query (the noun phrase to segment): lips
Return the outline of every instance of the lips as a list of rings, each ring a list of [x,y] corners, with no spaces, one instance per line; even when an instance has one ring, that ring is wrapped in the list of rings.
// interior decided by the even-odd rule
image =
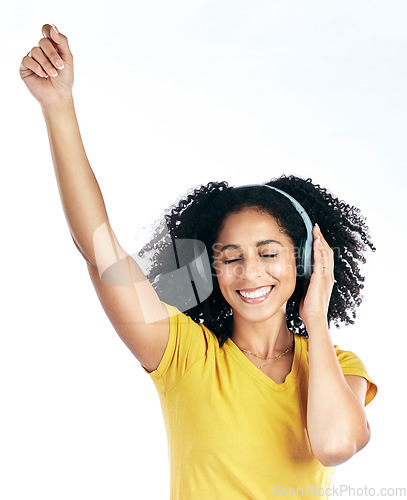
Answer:
[[[267,286],[261,286],[256,288],[237,290],[238,295],[244,302],[249,303],[259,303],[264,301],[269,296],[273,289],[275,285],[271,285]]]

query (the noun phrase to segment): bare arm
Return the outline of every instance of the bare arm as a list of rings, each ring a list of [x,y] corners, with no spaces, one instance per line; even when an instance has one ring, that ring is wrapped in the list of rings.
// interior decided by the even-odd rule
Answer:
[[[30,91],[40,103],[46,124],[57,183],[64,212],[74,242],[88,264],[88,270],[98,296],[105,311],[119,335],[144,367],[151,371],[157,367],[167,344],[169,333],[168,312],[136,262],[121,248],[110,225],[101,191],[87,158],[82,141],[76,116],[72,94],[73,78],[73,59],[66,36],[53,30],[49,24],[42,27],[44,37],[21,62],[20,75]],[[110,273],[110,283],[102,282],[102,273],[108,269],[115,271]],[[58,69],[57,77],[52,75]]]
[[[325,320],[306,325],[309,332],[309,381],[307,422],[308,432],[313,452],[323,465],[333,467],[346,461],[367,445],[370,438],[370,429],[364,409],[364,403],[368,381],[361,376],[344,376],[338,361]]]
[[[365,446],[370,438],[370,428],[365,414],[364,405],[367,387],[367,380],[359,376],[344,376],[329,334],[327,315],[332,290],[334,283],[334,254],[317,226],[313,227],[313,237],[314,269],[306,293],[300,304],[299,311],[309,336],[308,346],[309,356],[309,380],[307,414],[307,428],[312,451],[324,466],[333,467],[346,461]]]
[[[20,75],[27,88],[40,104],[46,124],[54,167],[57,182],[63,208],[72,237],[87,262],[96,265],[93,243],[93,232],[103,223],[108,223],[108,218],[100,189],[87,158],[80,134],[74,106],[72,91],[74,80],[74,71],[73,58],[66,36],[53,29],[48,23],[42,27],[43,38],[22,60],[20,66]]]
[[[95,251],[93,243],[93,236],[97,228],[105,223],[110,227],[104,201],[97,181],[87,158],[81,138],[72,98],[68,98],[57,105],[42,108],[47,128],[54,168],[59,191],[64,211],[71,234],[78,248],[87,262],[96,267]]]

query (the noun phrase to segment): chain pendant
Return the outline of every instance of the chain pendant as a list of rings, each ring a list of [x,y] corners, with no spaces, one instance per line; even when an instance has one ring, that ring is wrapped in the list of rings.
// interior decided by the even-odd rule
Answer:
[[[279,355],[274,357],[263,357],[261,356],[244,349],[242,349],[238,348],[243,352],[245,352],[253,355],[262,359],[271,359],[274,361],[278,360],[280,358],[286,354],[291,350],[293,343],[293,333],[291,332],[290,342],[289,345],[285,351]],[[257,366],[258,370],[259,369],[263,368],[272,364],[273,363],[266,363],[268,364]]]

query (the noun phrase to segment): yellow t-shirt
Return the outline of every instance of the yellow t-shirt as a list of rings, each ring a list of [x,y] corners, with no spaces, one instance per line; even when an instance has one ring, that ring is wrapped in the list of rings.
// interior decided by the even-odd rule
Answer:
[[[295,343],[292,369],[282,384],[277,384],[253,364],[229,338],[220,349],[216,336],[205,326],[197,323],[174,307],[166,305],[170,318],[170,332],[168,344],[157,369],[150,373],[143,367],[144,371],[149,374],[159,394],[167,434],[170,468],[170,500],[269,500],[278,496],[316,496],[322,499],[329,498],[321,494],[330,487],[335,468],[324,467],[312,453],[306,429],[306,412],[308,385],[308,339],[294,334]],[[378,388],[370,378],[362,361],[350,351],[342,351],[334,345],[343,373],[359,375],[368,380],[365,406],[375,397]]]

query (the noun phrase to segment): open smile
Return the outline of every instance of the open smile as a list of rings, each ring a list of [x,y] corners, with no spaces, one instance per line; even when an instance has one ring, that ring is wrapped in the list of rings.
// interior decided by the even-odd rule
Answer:
[[[269,286],[264,286],[258,287],[254,289],[244,289],[236,291],[242,300],[247,303],[253,304],[262,302],[267,299],[274,287],[274,285]]]

